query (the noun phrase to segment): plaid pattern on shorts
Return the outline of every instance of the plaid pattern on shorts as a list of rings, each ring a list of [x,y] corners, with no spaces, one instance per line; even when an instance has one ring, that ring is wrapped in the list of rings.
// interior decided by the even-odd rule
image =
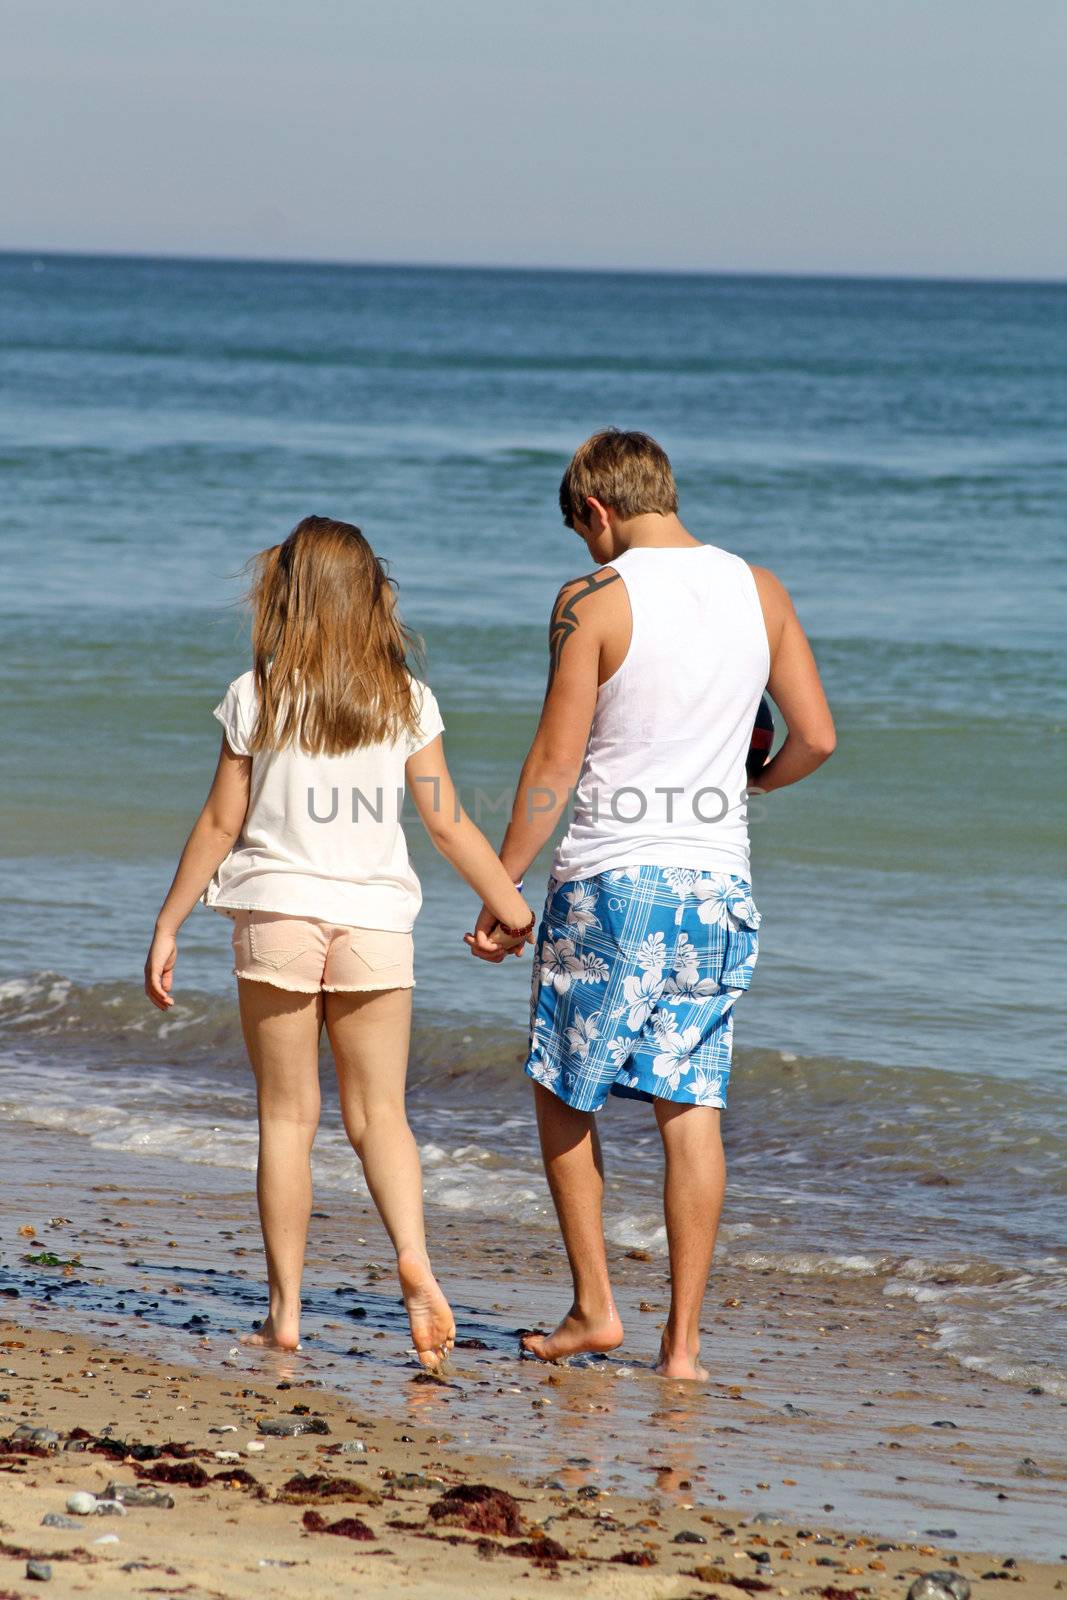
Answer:
[[[749,987],[757,958],[759,917],[748,883],[737,876],[642,864],[567,883],[550,882],[535,951],[530,1043],[525,1072],[577,1110],[596,1111],[610,1094],[724,1108],[731,1062],[734,1001]]]

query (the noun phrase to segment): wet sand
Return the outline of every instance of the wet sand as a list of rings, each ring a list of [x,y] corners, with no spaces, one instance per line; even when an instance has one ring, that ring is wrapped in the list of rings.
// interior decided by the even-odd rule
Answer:
[[[0,1364],[0,1437],[22,1424],[54,1428],[64,1441],[75,1426],[159,1445],[173,1439],[197,1450],[233,1447],[268,1491],[300,1469],[349,1472],[349,1458],[324,1453],[354,1436],[368,1442],[368,1466],[505,1486],[522,1495],[524,1527],[543,1527],[568,1550],[610,1555],[652,1541],[657,1566],[618,1572],[616,1563],[558,1563],[574,1593],[688,1594],[706,1591],[684,1574],[709,1562],[754,1576],[756,1539],[771,1540],[774,1587],[821,1594],[825,1587],[901,1594],[900,1572],[944,1566],[953,1551],[989,1551],[960,1570],[1018,1575],[1004,1560],[1061,1560],[1066,1478],[1062,1402],[967,1372],[942,1353],[919,1305],[873,1292],[869,1279],[823,1281],[774,1272],[716,1270],[705,1308],[704,1356],[713,1377],[705,1386],[663,1382],[650,1370],[666,1305],[665,1261],[641,1251],[611,1253],[628,1338],[620,1354],[551,1368],[518,1357],[518,1329],[548,1323],[565,1305],[565,1262],[554,1238],[476,1215],[432,1210],[429,1219],[442,1278],[454,1300],[460,1342],[445,1383],[426,1381],[413,1360],[386,1241],[369,1206],[356,1195],[319,1191],[306,1277],[305,1349],[293,1358],[248,1349],[236,1339],[263,1311],[260,1245],[250,1178],[125,1154],[105,1177],[99,1150],[64,1133],[0,1127],[1,1303],[12,1318]],[[377,1582],[431,1583],[466,1560],[483,1592],[519,1593],[520,1559],[502,1580],[475,1548],[428,1546],[422,1525],[441,1483],[369,1510],[375,1545],[307,1534],[300,1509],[214,1486],[174,1486],[174,1511],[144,1510],[58,1539],[39,1522],[72,1488],[104,1489],[111,1461],[64,1452],[28,1458],[0,1477],[8,1545],[49,1550],[80,1543],[108,1567],[143,1525],[145,1539],[168,1540],[186,1512],[198,1516],[195,1553],[226,1578],[194,1575],[188,1540],[144,1546],[210,1593],[270,1593],[259,1559],[372,1563]],[[325,1412],[330,1437],[279,1442],[245,1455],[258,1416],[286,1412],[297,1402]],[[797,1539],[796,1529],[836,1529],[834,1549]],[[710,1541],[688,1549],[671,1542],[682,1526]],[[618,1538],[592,1520],[607,1506],[618,1520]],[[102,1533],[119,1535],[120,1546],[91,1544]],[[234,1436],[209,1436],[210,1426],[235,1426]],[[389,1528],[388,1519],[417,1521],[418,1529]],[[0,1593],[19,1574],[0,1569]],[[346,1502],[336,1516],[364,1513]]]
[[[549,1484],[466,1449],[452,1428],[373,1417],[302,1378],[277,1357],[253,1384],[242,1371],[223,1376],[146,1357],[133,1349],[1,1323],[2,1383],[0,1592],[22,1594],[27,1561],[45,1561],[60,1594],[221,1596],[328,1595],[357,1584],[375,1594],[522,1596],[543,1592],[546,1583],[575,1596],[814,1595],[830,1600],[901,1595],[920,1572],[956,1571],[983,1594],[994,1581],[1021,1582],[1034,1597],[1055,1593],[1063,1568],[958,1552],[935,1540],[912,1545],[765,1520],[714,1505],[685,1480],[641,1499],[599,1491],[566,1475]],[[133,1490],[174,1504],[131,1504],[124,1515],[70,1515],[73,1527],[41,1525],[46,1514],[68,1516],[68,1497],[80,1492],[117,1499]],[[552,1370],[529,1376],[541,1402],[566,1378]],[[317,1431],[282,1439],[263,1430],[298,1419]]]

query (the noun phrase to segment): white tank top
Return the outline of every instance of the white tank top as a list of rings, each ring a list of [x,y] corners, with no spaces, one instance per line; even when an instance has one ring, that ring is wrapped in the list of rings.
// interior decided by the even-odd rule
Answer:
[[[771,669],[767,634],[753,574],[743,559],[711,545],[630,549],[610,564],[626,584],[633,619],[629,650],[620,668],[600,687],[570,825],[557,850],[552,871],[557,882],[581,879],[624,866],[663,865],[750,876],[745,764],[757,709]]]

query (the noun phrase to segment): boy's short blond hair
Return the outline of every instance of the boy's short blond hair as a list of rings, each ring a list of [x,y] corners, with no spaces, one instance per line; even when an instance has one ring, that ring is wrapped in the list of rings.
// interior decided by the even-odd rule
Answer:
[[[677,511],[678,502],[676,485],[669,459],[660,445],[646,433],[611,428],[598,432],[585,441],[574,454],[563,476],[560,487],[560,505],[565,525],[574,529],[576,519],[585,522],[586,502],[593,497],[625,519],[648,513],[668,514]]]

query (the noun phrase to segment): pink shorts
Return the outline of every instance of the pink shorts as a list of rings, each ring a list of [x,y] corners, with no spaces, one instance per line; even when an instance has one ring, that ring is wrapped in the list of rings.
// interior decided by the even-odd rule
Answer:
[[[257,910],[237,911],[232,943],[236,976],[303,993],[366,991],[414,987],[412,934],[339,925],[319,920]]]

